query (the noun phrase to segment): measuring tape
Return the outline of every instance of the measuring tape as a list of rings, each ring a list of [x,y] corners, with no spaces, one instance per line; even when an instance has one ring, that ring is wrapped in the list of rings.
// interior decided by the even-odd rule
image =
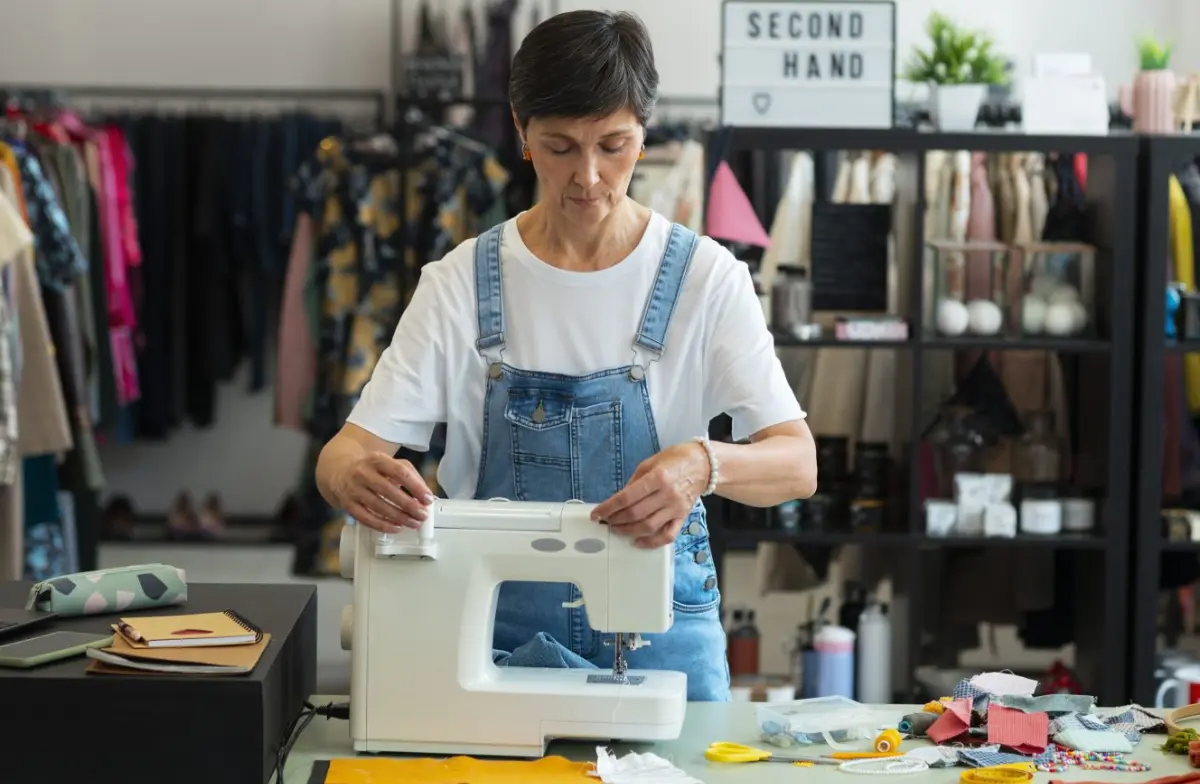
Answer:
[[[963,771],[960,775],[960,784],[1017,784],[1024,782],[1032,781],[1034,777],[1032,772],[1020,766],[995,766]]]

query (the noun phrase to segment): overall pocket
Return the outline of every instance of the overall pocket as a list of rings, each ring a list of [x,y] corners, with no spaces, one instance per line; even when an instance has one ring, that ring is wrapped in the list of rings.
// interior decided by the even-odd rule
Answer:
[[[510,391],[505,413],[510,428],[516,500],[535,501],[564,501],[563,495],[572,487],[572,436],[573,399],[563,393],[529,389]]]
[[[715,611],[719,604],[720,598],[715,566],[711,552],[705,512],[701,506],[692,511],[676,539],[674,560],[675,564],[674,608],[677,613],[697,614]]]

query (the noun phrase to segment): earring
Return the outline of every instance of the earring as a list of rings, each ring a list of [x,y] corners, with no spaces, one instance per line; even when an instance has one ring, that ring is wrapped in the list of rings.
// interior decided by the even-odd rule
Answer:
[[[639,153],[638,159],[639,161],[645,159],[646,155],[645,150],[645,146],[643,145]]]
[[[525,161],[531,161],[532,157],[531,153],[527,145],[523,144],[522,147],[522,156]]]

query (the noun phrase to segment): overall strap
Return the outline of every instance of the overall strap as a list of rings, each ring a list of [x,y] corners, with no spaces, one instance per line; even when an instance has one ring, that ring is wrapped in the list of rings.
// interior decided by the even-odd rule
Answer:
[[[474,250],[474,271],[476,287],[476,303],[478,330],[477,347],[481,352],[490,349],[503,348],[505,327],[501,283],[500,244],[504,224],[501,223],[478,237]]]
[[[653,286],[646,303],[639,330],[634,342],[636,346],[657,354],[663,353],[666,336],[685,277],[699,239],[695,233],[680,224],[673,224],[668,239],[664,253],[659,265]]]

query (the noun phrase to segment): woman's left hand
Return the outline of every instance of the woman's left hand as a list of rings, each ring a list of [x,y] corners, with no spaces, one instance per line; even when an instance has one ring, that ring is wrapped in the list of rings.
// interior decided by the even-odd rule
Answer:
[[[634,537],[637,547],[654,548],[673,542],[707,483],[710,470],[707,455],[702,446],[695,442],[669,447],[642,462],[623,489],[596,507],[592,516],[595,521],[608,523],[618,533]]]

